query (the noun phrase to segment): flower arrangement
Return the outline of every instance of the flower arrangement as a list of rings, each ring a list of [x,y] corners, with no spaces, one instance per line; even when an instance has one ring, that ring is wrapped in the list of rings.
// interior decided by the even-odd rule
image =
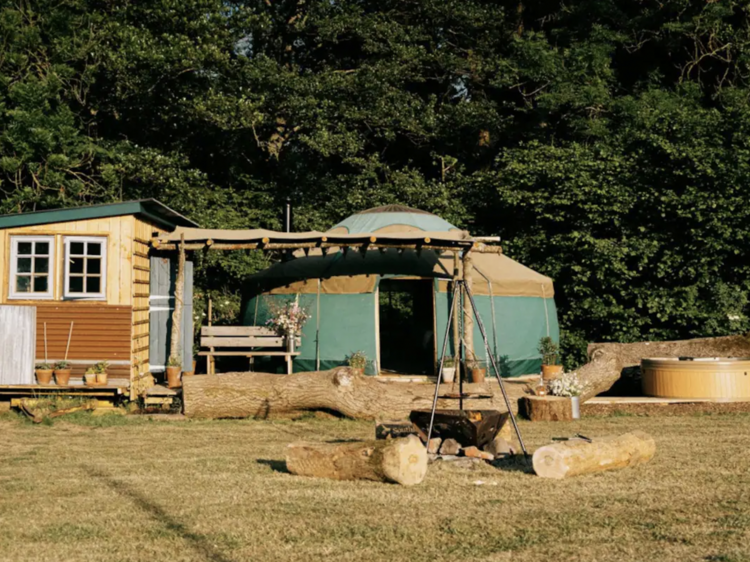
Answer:
[[[266,326],[272,329],[280,336],[295,336],[300,334],[303,326],[310,316],[307,310],[299,304],[299,296],[297,296],[294,301],[289,301],[281,305],[272,302],[268,304],[271,316],[266,322]]]
[[[550,381],[549,386],[549,390],[553,396],[570,397],[580,396],[584,388],[583,384],[579,381],[577,373],[573,372],[569,373],[564,373],[560,378]]]

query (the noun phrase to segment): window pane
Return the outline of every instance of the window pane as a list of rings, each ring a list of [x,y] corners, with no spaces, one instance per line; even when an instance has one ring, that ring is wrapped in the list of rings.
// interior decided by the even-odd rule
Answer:
[[[34,273],[48,273],[49,258],[45,257],[35,257],[34,260]]]
[[[30,242],[19,242],[18,245],[18,254],[21,255],[31,255],[32,253],[32,243]]]
[[[100,293],[100,277],[86,277],[86,293]]]
[[[31,288],[31,278],[28,276],[16,276],[16,292],[30,292]]]
[[[87,265],[86,269],[88,274],[99,274],[101,271],[101,258],[87,258]]]
[[[84,273],[84,264],[85,258],[79,257],[74,258],[70,258],[69,263],[69,269],[70,273]]]
[[[88,255],[93,256],[97,256],[101,255],[101,243],[99,242],[89,242],[87,245],[87,249]]]
[[[18,273],[27,273],[31,272],[31,258],[18,258],[17,265],[17,269]]]
[[[49,243],[47,242],[36,242],[35,249],[35,254],[40,255],[49,255]]]
[[[84,255],[84,243],[82,242],[71,242],[70,245],[70,253],[73,255]]]
[[[48,288],[48,276],[35,276],[34,278],[33,291],[39,293],[43,293],[47,292]]]
[[[73,277],[72,275],[69,279],[69,291],[73,293],[83,293],[83,277]]]

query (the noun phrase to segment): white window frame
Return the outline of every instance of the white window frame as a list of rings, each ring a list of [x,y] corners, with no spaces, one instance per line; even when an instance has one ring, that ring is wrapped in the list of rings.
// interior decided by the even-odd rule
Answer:
[[[101,236],[63,236],[63,243],[64,276],[63,283],[63,298],[67,300],[106,300],[107,262],[107,253],[108,241],[107,237]],[[101,284],[99,293],[71,293],[69,288],[70,274],[69,270],[70,262],[69,256],[70,252],[70,244],[73,242],[81,242],[85,243],[94,242],[101,244]]]
[[[28,300],[52,300],[54,295],[55,273],[55,241],[54,236],[10,235],[11,247],[9,289],[9,299]],[[18,274],[18,244],[21,242],[47,242],[49,246],[48,281],[48,290],[44,293],[22,292],[16,292],[16,278]],[[33,286],[33,275],[32,277],[32,288]]]

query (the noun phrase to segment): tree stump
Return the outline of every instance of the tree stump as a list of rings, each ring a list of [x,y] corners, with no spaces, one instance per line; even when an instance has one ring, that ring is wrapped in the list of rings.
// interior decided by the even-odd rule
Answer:
[[[594,439],[591,443],[584,440],[572,440],[544,446],[535,451],[532,460],[535,473],[539,476],[547,478],[560,479],[583,474],[612,470],[635,466],[647,462],[652,459],[655,453],[655,443],[652,437],[640,430],[619,436]]]
[[[397,483],[406,486],[420,484],[424,478],[427,470],[427,451],[417,436],[411,435],[405,438],[348,443],[299,443],[289,445],[287,449],[286,464],[290,473],[303,476],[310,476],[341,480],[366,480]]]
[[[573,419],[571,402],[570,398],[554,396],[524,396],[520,402],[520,413],[532,421],[570,421]]]

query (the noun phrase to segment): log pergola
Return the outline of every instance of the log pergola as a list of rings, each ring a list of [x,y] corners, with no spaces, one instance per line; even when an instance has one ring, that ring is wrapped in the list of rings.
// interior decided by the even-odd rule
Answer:
[[[242,230],[208,229],[179,227],[172,232],[155,235],[150,243],[155,250],[179,251],[178,269],[176,287],[181,288],[184,282],[185,252],[215,250],[227,251],[238,250],[282,251],[293,252],[300,250],[307,255],[313,250],[319,251],[324,255],[332,251],[350,252],[357,251],[365,258],[368,251],[395,249],[400,252],[415,251],[418,255],[425,250],[445,253],[449,252],[454,254],[454,268],[451,281],[465,280],[469,290],[472,289],[472,252],[502,254],[502,247],[496,244],[500,237],[472,237],[467,231],[384,233],[334,234],[315,231],[291,233],[262,229]],[[465,295],[463,306],[464,342],[470,359],[474,359],[472,308]],[[171,355],[177,355],[181,334],[182,301],[180,295],[176,294],[173,318]],[[458,314],[453,315],[454,346],[460,345]]]

